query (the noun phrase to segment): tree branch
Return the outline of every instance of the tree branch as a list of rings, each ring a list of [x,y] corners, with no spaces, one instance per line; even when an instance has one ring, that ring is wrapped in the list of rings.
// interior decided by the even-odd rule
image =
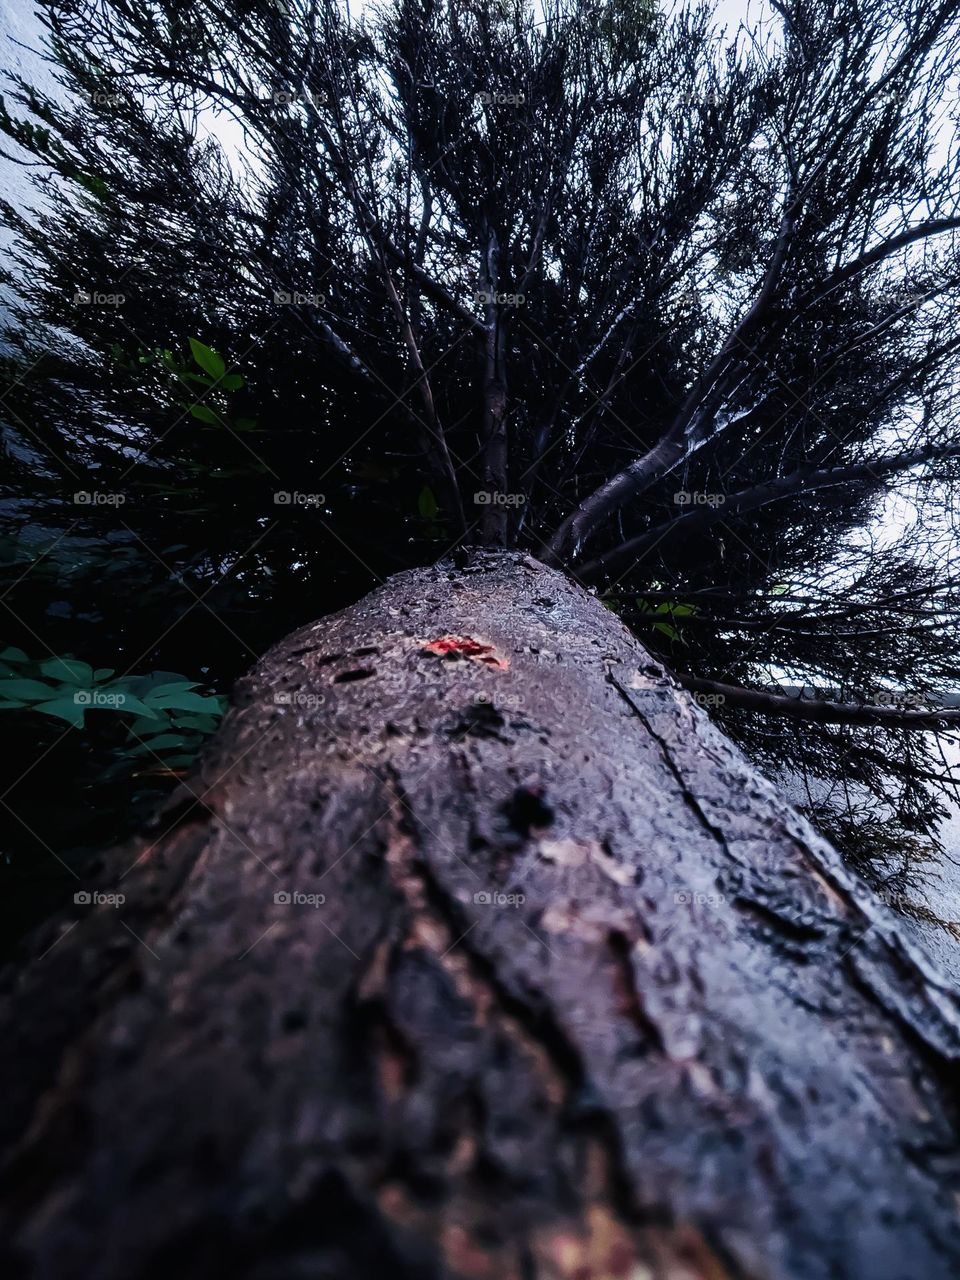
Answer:
[[[483,479],[487,487],[487,502],[483,509],[482,528],[485,545],[499,547],[507,545],[507,510],[503,498],[507,488],[507,463],[505,345],[496,296],[499,278],[499,247],[495,231],[491,228],[488,233],[481,278],[481,284],[485,294],[486,335],[484,357],[483,401]]]
[[[863,703],[845,703],[785,695],[697,677],[685,672],[675,672],[675,677],[680,685],[692,692],[724,699],[722,705],[729,705],[767,715],[781,716],[828,724],[841,724],[911,730],[933,731],[960,723],[960,708],[936,710],[909,710]]]
[[[560,525],[549,545],[550,559],[555,562],[567,555],[576,556],[584,540],[607,518],[669,471],[702,442],[704,425],[722,402],[731,384],[731,364],[749,332],[762,318],[774,296],[787,254],[795,221],[795,199],[792,192],[781,220],[777,241],[757,297],[725,341],[721,349],[689,393],[671,425],[655,446],[597,489]]]
[[[666,523],[647,530],[604,553],[578,570],[576,575],[583,580],[591,581],[632,557],[640,559],[645,551],[659,544],[664,538],[689,533],[741,514],[758,509],[772,502],[838,485],[873,479],[907,470],[927,462],[960,456],[960,446],[939,447],[930,445],[907,454],[862,463],[817,470],[802,468],[782,477],[740,491],[728,497],[723,504],[699,507]]]
[[[960,216],[929,221],[907,229],[895,236],[878,244],[855,259],[839,267],[823,282],[822,286],[802,301],[801,306],[808,306],[820,302],[836,289],[867,269],[912,243],[954,230],[960,229]]]

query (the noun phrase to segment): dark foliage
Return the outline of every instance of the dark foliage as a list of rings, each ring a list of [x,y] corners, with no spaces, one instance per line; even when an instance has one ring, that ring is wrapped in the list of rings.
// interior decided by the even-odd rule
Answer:
[[[729,730],[771,770],[807,779],[811,803],[852,851],[877,851],[877,815],[894,818],[893,846],[934,829],[948,772],[938,737],[889,715],[850,723],[752,710],[712,686],[792,685],[847,706],[938,707],[956,684],[957,569],[951,507],[960,470],[953,359],[960,344],[960,174],[948,91],[960,68],[958,0],[784,0],[774,22],[722,33],[705,5],[681,4],[667,21],[649,2],[401,0],[352,20],[326,0],[45,2],[41,7],[60,93],[15,81],[0,118],[12,160],[31,166],[40,199],[30,215],[3,205],[18,246],[6,280],[16,292],[4,389],[8,606],[15,643],[136,670],[165,666],[225,687],[255,652],[295,624],[358,596],[386,572],[453,552],[465,542],[518,543],[594,585],[681,678],[690,677]],[[76,502],[77,491],[125,500]]]

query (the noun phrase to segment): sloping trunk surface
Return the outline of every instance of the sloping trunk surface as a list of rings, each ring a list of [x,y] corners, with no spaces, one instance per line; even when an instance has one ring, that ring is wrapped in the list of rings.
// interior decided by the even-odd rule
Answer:
[[[199,771],[142,839],[107,856],[99,890],[126,900],[85,905],[39,932],[26,963],[6,973],[1,1001],[4,1168],[1,1190],[7,1276],[94,1280],[229,1276],[246,1280],[454,1280],[626,1280],[761,1277],[915,1280],[960,1274],[956,1081],[960,1023],[956,994],[855,876],[671,683],[614,615],[561,575],[519,554],[476,553],[463,570],[447,565],[401,574],[354,607],[288,637],[236,689],[233,707]]]

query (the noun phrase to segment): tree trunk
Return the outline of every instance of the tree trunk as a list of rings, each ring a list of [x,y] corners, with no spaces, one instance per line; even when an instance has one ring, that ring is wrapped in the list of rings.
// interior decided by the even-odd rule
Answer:
[[[623,1280],[794,1277],[923,1280],[960,1274],[956,1084],[960,1023],[957,996],[839,858],[666,677],[614,615],[561,575],[517,553],[474,553],[465,569],[442,565],[399,575],[356,606],[290,636],[238,685],[232,709],[198,772],[143,838],[106,856],[100,890],[126,899],[84,906],[41,930],[19,972],[7,971],[2,994],[5,1275],[53,1280],[211,1280]]]

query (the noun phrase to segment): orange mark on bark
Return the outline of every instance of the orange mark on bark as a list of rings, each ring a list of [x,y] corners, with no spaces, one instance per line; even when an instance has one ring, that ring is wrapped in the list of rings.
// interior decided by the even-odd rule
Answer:
[[[509,660],[497,655],[494,646],[480,642],[469,636],[458,636],[446,635],[425,643],[422,652],[454,660],[462,658],[474,660],[488,666],[503,670],[509,668]]]
[[[561,1227],[540,1235],[536,1245],[545,1273],[560,1280],[653,1280],[653,1271],[645,1265],[628,1231],[604,1204],[593,1204],[587,1210],[586,1221],[578,1227]]]
[[[503,1275],[503,1260],[493,1255],[477,1243],[463,1226],[451,1223],[443,1228],[440,1244],[442,1252],[451,1272],[475,1280],[499,1280]]]

